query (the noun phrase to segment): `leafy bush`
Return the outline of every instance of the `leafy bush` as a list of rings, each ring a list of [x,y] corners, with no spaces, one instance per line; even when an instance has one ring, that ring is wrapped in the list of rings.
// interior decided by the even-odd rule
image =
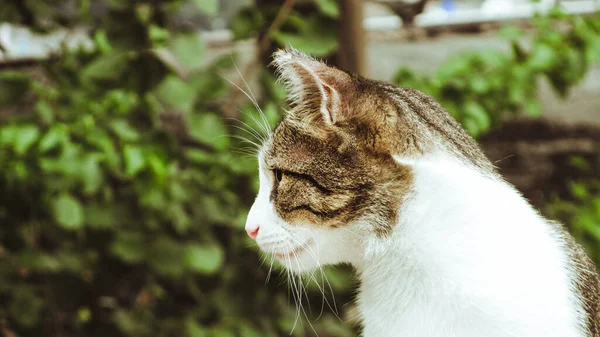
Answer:
[[[590,257],[594,260],[597,265],[600,265],[600,217],[600,154],[596,161],[586,161],[585,159],[578,157],[571,158],[571,164],[574,171],[580,175],[579,179],[569,182],[568,195],[555,195],[552,202],[546,208],[546,212],[552,217],[560,220],[568,225],[570,231],[577,240],[583,245]]]
[[[290,333],[297,320],[297,309],[288,302],[288,287],[275,282],[265,285],[269,266],[258,267],[259,258],[243,230],[246,214],[256,192],[255,160],[232,155],[234,144],[227,134],[232,132],[214,107],[227,93],[227,84],[217,72],[232,65],[229,56],[206,66],[202,57],[206,46],[196,33],[173,30],[170,20],[183,1],[136,2],[111,0],[104,3],[108,14],[98,18],[82,16],[79,23],[90,24],[93,48],[62,52],[50,60],[41,62],[43,80],[15,71],[0,71],[0,103],[21,108],[0,125],[0,280],[0,329],[4,335],[33,336],[245,336],[279,336]],[[314,329],[321,335],[348,336],[349,330],[335,323],[332,313],[326,312]],[[6,13],[17,13],[15,22],[37,13],[24,2]],[[297,324],[293,336],[306,336],[312,329]],[[90,1],[77,1],[81,14],[89,10]],[[191,1],[203,9],[214,1]],[[270,104],[270,116],[279,116],[274,105]]]
[[[501,34],[508,39],[511,46],[511,53],[494,50],[487,50],[454,56],[446,63],[440,66],[433,76],[419,75],[408,69],[400,69],[393,80],[399,84],[420,89],[434,96],[474,136],[480,135],[501,122],[506,113],[518,114],[523,112],[537,117],[542,113],[538,93],[539,77],[545,77],[561,97],[568,95],[570,89],[582,79],[592,64],[600,57],[600,13],[590,17],[572,16],[567,15],[555,8],[546,15],[539,15],[534,17],[530,49],[523,48],[524,31],[514,26],[508,26],[501,30]]]
[[[230,27],[236,39],[243,39],[248,38],[259,32],[263,32],[280,47],[290,46],[317,57],[325,57],[330,55],[338,49],[338,23],[339,9],[335,0],[313,0],[316,10],[308,13],[291,7],[289,11],[282,11],[282,1],[267,0],[262,7],[250,6],[241,10],[233,19]],[[281,22],[279,27],[271,27],[272,22]],[[286,15],[282,21],[277,20],[278,15],[281,19],[282,12]],[[312,2],[304,2],[305,7]]]

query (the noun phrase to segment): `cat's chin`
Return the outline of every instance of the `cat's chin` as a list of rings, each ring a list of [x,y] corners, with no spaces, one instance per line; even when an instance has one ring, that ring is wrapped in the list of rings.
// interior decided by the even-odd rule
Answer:
[[[279,263],[287,269],[293,272],[299,273],[311,271],[320,266],[314,243],[312,240],[305,244],[291,249],[285,252],[275,252],[271,254]]]

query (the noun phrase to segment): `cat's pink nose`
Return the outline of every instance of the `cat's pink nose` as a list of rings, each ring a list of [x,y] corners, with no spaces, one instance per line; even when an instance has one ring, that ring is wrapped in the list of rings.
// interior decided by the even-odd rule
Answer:
[[[260,227],[259,225],[254,225],[256,226],[251,226],[246,228],[246,230],[249,236],[255,241],[258,234]]]

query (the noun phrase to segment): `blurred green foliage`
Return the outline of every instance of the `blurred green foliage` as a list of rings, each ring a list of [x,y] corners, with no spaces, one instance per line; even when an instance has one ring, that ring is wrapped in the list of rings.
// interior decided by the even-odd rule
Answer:
[[[292,46],[297,49],[316,57],[327,57],[336,51],[338,47],[338,22],[339,10],[337,2],[333,0],[314,0],[315,10],[308,13],[295,9],[291,10],[286,16],[280,27],[274,30],[269,29],[272,22],[274,22],[281,11],[283,1],[265,1],[266,5],[260,7],[256,6],[249,6],[239,11],[232,21],[230,27],[236,40],[245,39],[252,36],[258,32],[264,32],[280,47]]]
[[[545,77],[559,96],[566,97],[570,89],[584,77],[592,64],[600,58],[600,13],[588,17],[567,15],[559,9],[553,9],[547,14],[534,16],[529,34],[515,26],[506,26],[500,32],[507,40],[511,48],[510,53],[494,49],[456,55],[437,69],[433,75],[422,75],[405,68],[399,70],[393,80],[398,84],[419,89],[432,95],[474,136],[479,136],[500,123],[507,113],[515,114],[524,113],[534,116],[542,115],[542,107],[538,95],[539,80]],[[528,39],[530,48],[523,47]]]
[[[579,178],[568,183],[568,193],[565,195],[555,195],[552,200],[546,207],[546,212],[553,218],[567,224],[570,231],[580,244],[581,243],[590,257],[595,261],[597,265],[600,265],[600,149],[599,147],[598,156],[595,160],[587,160],[581,157],[575,157],[571,158],[570,163],[575,176],[579,176]]]
[[[3,119],[0,128],[0,264],[0,334],[23,336],[121,336],[260,337],[288,335],[295,324],[293,336],[313,335],[307,323],[297,322],[297,311],[289,297],[288,285],[273,281],[265,286],[269,265],[260,266],[258,252],[243,230],[245,217],[257,190],[255,159],[235,155],[233,149],[239,145],[226,135],[234,133],[215,105],[228,94],[228,84],[218,73],[231,67],[233,59],[228,56],[207,64],[205,43],[197,32],[173,29],[172,17],[185,1],[171,0],[146,2],[119,0],[104,1],[105,14],[95,18],[88,14],[92,1],[75,1],[78,24],[90,25],[91,48],[63,51],[38,65],[44,75],[33,77],[24,71],[0,71],[0,109],[17,106],[21,110]],[[48,29],[75,23],[62,20],[57,0],[46,7],[27,2],[3,4],[3,17],[39,30],[41,22]],[[313,328],[322,336],[348,336],[350,332],[328,310]],[[207,14],[216,13],[217,0],[190,1]],[[278,107],[273,103],[264,106],[272,122],[279,118]],[[344,279],[331,274],[333,289],[344,289]],[[321,304],[320,294],[313,290],[306,298],[313,296],[316,310]],[[252,118],[243,115],[243,121],[256,126]]]

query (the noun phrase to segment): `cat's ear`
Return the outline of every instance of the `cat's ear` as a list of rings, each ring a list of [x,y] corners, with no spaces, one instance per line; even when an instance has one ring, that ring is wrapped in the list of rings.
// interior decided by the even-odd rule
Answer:
[[[342,71],[329,66],[302,53],[290,48],[275,52],[273,63],[277,70],[280,79],[284,84],[288,92],[288,100],[291,106],[297,108],[293,110],[307,113],[319,111],[325,122],[330,125],[334,125],[340,118],[343,110],[343,92],[350,81],[350,76]]]

